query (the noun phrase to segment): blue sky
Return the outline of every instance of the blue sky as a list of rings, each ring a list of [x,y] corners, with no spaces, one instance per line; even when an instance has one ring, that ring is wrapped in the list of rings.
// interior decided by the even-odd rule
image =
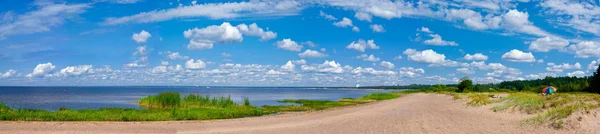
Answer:
[[[108,85],[185,85],[228,86],[337,86],[456,83],[459,78],[468,76],[478,83],[493,83],[506,80],[535,79],[550,76],[584,76],[592,74],[600,61],[600,1],[569,0],[491,0],[419,1],[357,0],[279,1],[196,1],[186,0],[152,1],[145,0],[43,1],[0,1],[0,85],[46,85],[53,86],[62,85],[85,86]]]

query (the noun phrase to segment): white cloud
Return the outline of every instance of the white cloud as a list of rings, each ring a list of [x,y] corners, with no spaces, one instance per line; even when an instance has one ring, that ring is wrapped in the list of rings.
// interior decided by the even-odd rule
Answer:
[[[534,62],[536,61],[535,58],[531,52],[526,53],[516,49],[514,49],[510,51],[504,54],[503,54],[501,58],[504,60],[512,62]]]
[[[537,74],[532,74],[526,75],[526,78],[531,79],[542,79],[548,76],[555,77],[556,77],[556,74],[554,73],[539,73]]]
[[[51,28],[59,26],[65,23],[66,20],[77,18],[79,14],[85,13],[87,9],[92,7],[87,4],[66,4],[62,3],[58,4],[52,3],[46,3],[44,4],[34,4],[34,10],[19,15],[12,11],[8,11],[0,14],[0,41],[8,37],[8,36],[28,34],[38,33],[51,31]]]
[[[285,62],[287,63],[285,64],[280,67],[282,70],[289,71],[293,72],[295,68],[295,65],[291,62],[293,61],[287,61],[289,62]]]
[[[189,59],[189,56],[183,56],[178,53],[180,52],[171,52],[169,51],[165,53],[167,54],[166,57],[167,59],[174,60],[185,60]]]
[[[390,70],[395,68],[395,65],[393,63],[386,61],[382,61],[380,64],[380,66],[386,69],[389,69]]]
[[[370,40],[366,41],[362,39],[357,40],[359,41],[355,41],[351,42],[348,46],[345,47],[348,49],[355,50],[361,52],[365,52],[366,49],[379,49],[380,47],[375,44],[374,41],[375,40]]]
[[[324,13],[326,12],[320,11],[320,14],[319,15],[329,20],[337,20],[337,18],[331,15]]]
[[[432,64],[440,64],[446,62],[445,58],[446,58],[444,54],[439,54],[436,52],[430,49],[422,51],[418,51],[414,49],[407,49],[402,53],[406,55],[408,59],[416,62]]]
[[[569,46],[569,41],[559,37],[548,37],[550,36],[547,37],[539,38],[532,42],[529,47],[529,50],[532,50],[538,52],[548,52],[553,49],[555,49],[559,50],[565,48],[568,44]]]
[[[308,49],[303,52],[297,55],[301,58],[320,58],[327,57],[327,55],[317,51],[309,49]]]
[[[318,45],[316,44],[311,41],[306,41],[301,43],[303,45],[308,45],[310,47],[315,47]]]
[[[6,70],[8,71],[4,73],[1,75],[1,78],[7,78],[11,77],[15,75],[17,71],[12,69],[8,69],[10,70]]]
[[[402,59],[404,58],[400,55],[397,56],[393,58],[393,60],[397,60],[397,61]]]
[[[95,0],[95,2],[109,2],[119,4],[132,4],[143,1],[144,0]]]
[[[166,73],[167,71],[167,66],[158,66],[154,67],[151,71],[153,73]]]
[[[522,73],[519,69],[513,68],[505,68],[507,69],[503,69],[495,70],[486,74],[486,76],[491,77],[497,78],[501,78],[505,80],[517,80],[519,75],[523,74]]]
[[[420,27],[422,28],[418,28],[417,31],[428,33],[433,33],[429,28],[425,27]]]
[[[572,77],[576,76],[577,77],[582,77],[586,75],[585,72],[581,71],[573,71],[575,72],[567,73],[568,76]]]
[[[366,13],[362,12],[356,12],[355,16],[353,16],[359,20],[371,22],[372,20],[372,16]]]
[[[463,59],[473,61],[484,61],[488,59],[488,56],[485,55],[481,53],[476,53],[472,55],[470,54],[466,54],[463,58]]]
[[[352,29],[353,32],[358,32],[356,33],[360,32],[360,30],[357,26],[353,26]]]
[[[270,70],[268,71],[264,74],[271,75],[282,75],[287,73],[285,73],[280,71]]]
[[[194,59],[192,59],[188,60],[185,64],[185,67],[188,69],[202,69],[206,67],[205,61],[204,63],[202,60],[198,60],[194,61]]]
[[[555,72],[560,73],[558,72],[563,72],[563,70],[576,69],[581,69],[581,67],[582,67],[580,63],[576,63],[572,65],[567,63],[564,63],[560,65],[556,65],[553,63],[547,63],[548,67],[546,67],[546,71],[551,72]]]
[[[277,37],[277,33],[270,31],[266,31],[259,27],[256,23],[253,23],[249,25],[249,26],[245,24],[240,24],[236,26],[239,30],[239,31],[245,35],[250,36],[256,36],[260,37],[260,40],[263,41],[267,41],[273,39]]]
[[[593,61],[589,63],[591,64],[588,64],[587,68],[587,72],[589,73],[593,73],[594,72],[599,68],[600,64],[600,59],[596,60]]]
[[[350,72],[353,74],[358,75],[364,74],[375,75],[395,75],[396,73],[392,71],[378,70],[376,70],[372,68],[366,68],[358,67],[354,69]]]
[[[539,36],[551,36],[550,34],[533,25],[533,23],[528,20],[529,16],[527,12],[521,12],[515,9],[508,11],[505,15],[504,13],[502,23],[501,25],[505,28],[510,31],[514,31]]]
[[[545,9],[544,15],[548,15],[553,18],[551,22],[561,25],[570,27],[577,30],[586,32],[591,33],[596,35],[600,35],[600,22],[596,20],[600,17],[600,5],[596,5],[600,2],[592,1],[577,1],[555,0],[550,0],[546,1],[542,1],[539,5]]]
[[[212,19],[224,19],[243,18],[269,16],[273,17],[280,16],[287,16],[296,15],[303,9],[298,1],[251,1],[249,2],[237,2],[215,3],[198,4],[189,6],[180,6],[175,8],[160,10],[155,10],[147,12],[142,12],[138,14],[129,16],[119,17],[113,17],[105,19],[101,24],[106,25],[113,25],[129,23],[145,23],[158,22],[181,18],[197,18],[204,17]]]
[[[374,32],[383,32],[387,31],[384,29],[382,25],[377,24],[374,24],[370,25],[370,27],[373,31]]]
[[[184,31],[184,37],[190,39],[190,41],[187,47],[188,49],[193,50],[212,49],[214,43],[226,43],[241,42],[243,39],[242,34],[238,28],[234,27],[228,22],[223,22],[220,26],[214,25],[208,26],[204,28],[200,29],[196,28]]]
[[[231,57],[232,55],[228,53],[224,52],[220,54],[222,55],[220,56],[227,57]]]
[[[442,46],[458,46],[459,44],[453,41],[449,41],[443,40],[441,36],[437,34],[429,34],[428,36],[432,37],[432,39],[426,40],[422,43],[424,43],[429,45]]]
[[[70,76],[77,76],[92,73],[92,65],[80,65],[78,66],[69,66],[60,70],[60,72],[58,72],[57,76],[69,77]]]
[[[465,74],[475,74],[475,71],[471,69],[467,68],[460,68],[456,69],[457,72]]]
[[[134,33],[132,36],[132,39],[137,43],[143,43],[147,42],[147,38],[148,40],[151,36],[152,38],[152,35],[146,31],[144,30],[142,30],[142,31],[138,33]]]
[[[244,24],[240,24],[235,27],[228,22],[223,22],[220,26],[212,25],[201,29],[195,28],[184,31],[184,37],[190,39],[189,43],[187,47],[190,50],[195,50],[212,49],[214,44],[223,44],[239,42],[243,42],[243,35],[250,36],[259,36],[261,41],[266,41],[271,39],[276,38],[277,34],[271,31],[266,31],[261,28],[255,23],[248,25]]]
[[[168,66],[169,64],[169,62],[167,61],[161,61],[161,64],[160,65],[164,66]]]
[[[341,27],[353,27],[354,25],[352,24],[352,20],[348,19],[349,18],[344,17],[341,21],[333,23],[334,26]]]
[[[307,61],[303,59],[299,60],[295,60],[294,59],[293,64],[303,65],[307,63]]]
[[[360,56],[356,56],[357,59],[361,59],[365,61],[376,62],[380,60],[380,58],[374,56],[373,54],[369,55],[365,54],[361,54]]]
[[[53,63],[48,62],[48,63],[39,64],[34,68],[32,73],[28,74],[27,77],[44,77],[52,73],[52,71],[57,67],[52,64]]]
[[[582,41],[584,42],[580,42],[577,44],[573,44],[568,47],[568,50],[574,51],[575,53],[575,57],[580,58],[599,57],[600,57],[600,44],[599,42],[589,41]]]
[[[342,67],[342,65],[334,61],[330,61],[326,60],[325,62],[321,64],[303,65],[301,66],[301,70],[302,70],[306,72],[311,72],[328,73],[342,73],[348,68],[352,68],[350,67]]]
[[[296,42],[288,38],[282,40],[277,42],[276,44],[278,48],[290,51],[293,51],[298,52],[302,50],[303,46],[298,45]]]
[[[425,73],[425,70],[421,68],[404,67],[403,67],[399,69],[399,75],[403,77],[408,77],[413,78],[421,75]]]

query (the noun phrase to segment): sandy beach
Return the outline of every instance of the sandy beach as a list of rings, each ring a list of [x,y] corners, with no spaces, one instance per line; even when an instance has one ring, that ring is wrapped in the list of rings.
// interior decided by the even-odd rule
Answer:
[[[157,122],[9,122],[0,122],[0,133],[83,133],[297,133],[301,134],[332,133],[405,133],[409,134],[420,133],[471,133],[475,134],[488,133],[501,133],[505,134],[520,133],[594,133],[594,128],[566,129],[557,130],[544,126],[522,126],[520,121],[532,115],[512,112],[503,112],[497,113],[492,111],[487,107],[473,107],[465,105],[465,101],[454,100],[449,96],[437,94],[425,94],[419,93],[404,96],[396,99],[358,106],[347,107],[322,111],[295,113],[287,113],[282,115],[221,120],[203,121],[179,121]]]

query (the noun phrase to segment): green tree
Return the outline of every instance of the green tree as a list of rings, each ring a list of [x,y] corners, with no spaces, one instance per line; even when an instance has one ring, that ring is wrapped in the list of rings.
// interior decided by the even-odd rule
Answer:
[[[473,88],[473,84],[472,80],[469,79],[469,77],[464,77],[460,79],[458,86],[458,92],[462,92],[466,90],[472,90]]]
[[[600,93],[600,64],[599,66],[596,71],[596,73],[595,71],[592,77],[591,82],[589,89],[590,92],[599,93]]]

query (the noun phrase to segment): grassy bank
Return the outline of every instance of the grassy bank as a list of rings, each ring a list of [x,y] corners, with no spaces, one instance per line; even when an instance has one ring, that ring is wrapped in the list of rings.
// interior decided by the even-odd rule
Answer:
[[[240,104],[235,103],[230,97],[214,97],[195,95],[182,96],[176,92],[167,92],[156,95],[148,96],[140,99],[137,104],[144,109],[105,108],[99,109],[76,110],[63,108],[57,111],[52,111],[28,109],[12,109],[5,105],[0,103],[0,120],[17,121],[159,121],[182,120],[202,120],[221,119],[238,118],[254,116],[258,116],[280,112],[291,111],[301,111],[320,110],[337,107],[367,103],[376,101],[396,98],[404,93],[375,93],[364,96],[360,98],[345,98],[338,101],[314,100],[283,100],[279,102],[299,104],[294,106],[264,106],[260,108],[251,105],[247,98],[243,98],[244,102]]]
[[[591,93],[557,93],[550,95],[543,96],[538,93],[528,92],[501,93],[495,92],[470,93],[442,92],[444,94],[452,95],[456,99],[466,99],[468,104],[474,106],[479,106],[491,104],[496,104],[490,109],[497,112],[508,111],[515,111],[533,115],[535,117],[523,120],[522,123],[526,125],[548,125],[557,128],[562,128],[566,119],[577,112],[590,113],[590,111],[599,107],[600,101],[600,95]],[[500,98],[492,98],[500,94],[507,94],[507,96]]]

